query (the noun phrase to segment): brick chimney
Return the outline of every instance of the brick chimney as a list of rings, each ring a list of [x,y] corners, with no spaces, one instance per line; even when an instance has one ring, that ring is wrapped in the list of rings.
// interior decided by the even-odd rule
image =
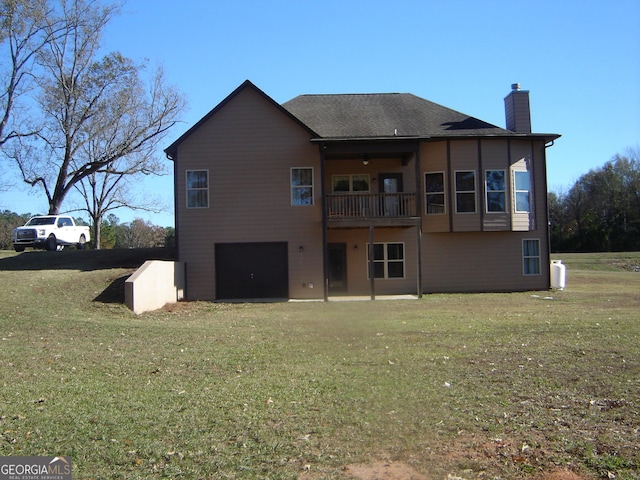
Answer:
[[[531,133],[530,105],[529,102],[529,91],[520,90],[520,83],[512,84],[512,90],[504,99],[505,104],[506,124],[506,128],[511,131],[518,133]]]

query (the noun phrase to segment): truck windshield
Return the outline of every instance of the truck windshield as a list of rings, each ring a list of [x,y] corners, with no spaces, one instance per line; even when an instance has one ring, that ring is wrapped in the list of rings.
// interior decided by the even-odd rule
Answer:
[[[55,217],[36,217],[29,220],[26,225],[28,226],[49,225],[53,225],[55,222]]]

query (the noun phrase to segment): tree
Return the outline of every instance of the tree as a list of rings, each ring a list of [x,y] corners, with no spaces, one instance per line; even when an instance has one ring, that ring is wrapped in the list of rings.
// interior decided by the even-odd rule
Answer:
[[[102,234],[103,218],[110,212],[119,209],[125,208],[133,210],[142,210],[157,213],[163,209],[162,203],[155,199],[147,197],[143,199],[130,188],[136,177],[148,175],[160,175],[164,172],[164,168],[151,151],[147,153],[132,154],[114,161],[108,168],[89,175],[73,186],[80,192],[84,202],[83,210],[89,213],[92,220],[93,237],[96,250],[102,247]],[[87,155],[90,159],[93,155],[90,150]]]
[[[20,215],[16,213],[6,210],[0,212],[0,250],[13,249],[12,236],[13,229],[24,224],[32,216],[29,214],[24,214]]]
[[[37,56],[47,44],[61,34],[63,26],[53,15],[48,0],[1,0],[0,5],[0,54],[3,59],[0,65],[0,148],[13,139],[34,135],[38,130],[26,127],[26,121],[13,121],[15,110],[20,108],[19,100],[32,88],[34,62]]]
[[[640,149],[627,149],[624,155],[617,154],[601,168],[592,170],[580,177],[566,195],[549,195],[549,207],[551,226],[551,239],[554,250],[560,249],[571,251],[609,251],[640,250]]]
[[[117,247],[122,248],[141,248],[164,247],[167,236],[167,232],[163,227],[159,227],[141,219],[137,218],[129,224],[120,225],[117,231]]]
[[[39,93],[37,101],[42,117],[42,126],[36,138],[30,138],[11,154],[27,184],[42,187],[48,201],[50,214],[57,214],[69,192],[83,181],[102,175],[130,174],[129,163],[121,159],[141,158],[153,169],[151,157],[158,143],[175,123],[186,102],[175,88],[166,85],[161,68],[152,75],[147,89],[141,75],[146,65],[138,64],[116,52],[97,59],[101,33],[118,9],[114,6],[101,7],[96,0],[61,0],[60,15],[66,27],[60,36],[47,31],[51,39],[38,53],[37,62],[41,74],[37,82]],[[94,209],[94,214],[101,218],[104,213]]]

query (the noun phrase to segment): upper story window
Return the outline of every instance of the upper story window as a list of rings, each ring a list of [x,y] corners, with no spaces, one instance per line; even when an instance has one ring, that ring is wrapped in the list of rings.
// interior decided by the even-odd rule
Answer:
[[[540,241],[537,239],[525,239],[523,242],[523,271],[524,275],[540,275]]]
[[[425,173],[426,210],[426,214],[445,214],[445,191],[444,172]]]
[[[313,205],[313,180],[313,168],[309,167],[297,168],[291,168],[291,205],[296,206],[308,206]]]
[[[514,171],[514,181],[515,203],[515,212],[525,213],[530,212],[530,173],[527,171]]]
[[[332,178],[332,191],[335,193],[365,193],[370,191],[369,174],[355,174],[353,175],[334,175]]]
[[[470,171],[455,171],[455,178],[456,213],[476,213],[476,172],[472,170]]]
[[[187,208],[209,208],[209,193],[208,170],[186,170],[186,177]]]
[[[486,207],[487,213],[506,212],[506,193],[505,170],[487,170],[485,173]]]

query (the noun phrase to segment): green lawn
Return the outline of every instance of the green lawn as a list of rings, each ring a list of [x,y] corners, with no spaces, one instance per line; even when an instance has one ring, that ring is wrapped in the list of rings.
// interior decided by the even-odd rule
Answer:
[[[137,316],[119,303],[122,280],[136,263],[135,252],[0,252],[0,455],[72,455],[75,478],[310,478],[349,478],[346,466],[384,461],[404,462],[430,479],[531,478],[559,467],[589,478],[640,479],[640,274],[627,267],[640,264],[640,254],[596,255],[554,255],[567,265],[567,290],[560,292],[525,292],[508,294],[426,295],[421,300],[242,304],[192,302]]]

